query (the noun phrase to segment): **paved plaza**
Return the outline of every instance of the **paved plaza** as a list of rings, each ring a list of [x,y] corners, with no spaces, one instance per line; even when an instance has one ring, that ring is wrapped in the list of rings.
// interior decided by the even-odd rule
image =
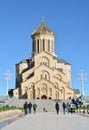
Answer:
[[[86,117],[74,114],[70,115],[72,114],[67,114],[63,115],[63,113],[59,113],[58,115],[54,112],[39,112],[35,114],[34,113],[30,114],[28,114],[25,116],[15,121],[1,129],[2,130],[89,130],[89,117]]]

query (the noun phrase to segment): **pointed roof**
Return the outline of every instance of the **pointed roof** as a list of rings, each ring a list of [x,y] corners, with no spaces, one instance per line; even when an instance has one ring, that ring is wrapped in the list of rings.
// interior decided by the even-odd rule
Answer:
[[[32,36],[38,34],[36,35],[43,33],[41,34],[46,33],[48,34],[49,33],[55,36],[54,32],[50,30],[48,26],[43,22],[45,21],[42,21],[42,22],[38,27],[32,34]]]

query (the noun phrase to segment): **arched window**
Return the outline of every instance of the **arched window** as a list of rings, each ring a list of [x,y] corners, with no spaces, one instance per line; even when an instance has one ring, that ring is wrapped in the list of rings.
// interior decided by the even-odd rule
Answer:
[[[45,79],[47,79],[47,75],[45,73]]]
[[[45,49],[45,39],[43,39],[43,52]]]
[[[41,90],[43,94],[47,94],[47,85],[45,84],[43,84],[41,88]]]
[[[34,51],[34,39],[33,41],[33,42],[32,46],[33,44],[32,48],[33,53]]]
[[[50,52],[50,40],[48,40],[48,52]]]
[[[40,65],[44,65],[42,64],[49,66],[49,59],[48,58],[43,56],[40,60]]]
[[[41,80],[42,78],[42,73],[41,75]]]
[[[51,41],[52,47],[52,53],[54,51],[53,48],[53,41]]]
[[[50,80],[50,76],[48,72],[47,71],[43,71],[43,77],[48,80]]]
[[[48,80],[50,80],[50,75],[47,71],[43,70],[44,71],[40,72],[40,77],[41,79],[44,78]]]
[[[36,50],[36,40],[33,40],[33,44],[32,49],[34,53]]]
[[[39,38],[37,41],[37,50],[39,53]]]

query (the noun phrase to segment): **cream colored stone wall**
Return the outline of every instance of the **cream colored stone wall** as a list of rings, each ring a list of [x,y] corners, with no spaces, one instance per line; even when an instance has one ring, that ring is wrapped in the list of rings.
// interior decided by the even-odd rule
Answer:
[[[41,99],[45,98],[50,99],[48,98],[55,99],[68,99],[70,96],[71,98],[75,96],[75,92],[74,91],[71,87],[71,65],[67,63],[64,61],[60,62],[60,61],[55,54],[55,52],[54,47],[55,49],[54,42],[54,35],[52,31],[51,33],[47,27],[46,26],[46,31],[41,33],[41,27],[44,28],[44,24],[43,22],[38,30],[37,28],[37,34],[35,29],[32,35],[32,40],[35,41],[34,45],[34,51],[33,51],[29,60],[29,63],[25,61],[24,63],[23,61],[16,65],[16,78],[17,78],[19,83],[16,85],[20,84],[20,86],[16,86],[16,88],[14,91],[14,97],[18,98],[22,98],[37,99],[37,98]],[[45,42],[45,48],[46,49],[42,50],[42,43],[41,43],[44,38]],[[48,44],[48,40],[50,40],[50,49],[47,48],[49,48]],[[34,66],[30,67],[29,66],[30,64],[34,62]],[[79,96],[77,93],[76,96]]]
[[[59,65],[57,64],[56,69],[55,66],[56,61],[54,64],[53,57],[51,55],[44,52],[42,52],[34,57],[35,61],[35,66],[31,69],[22,74],[22,80],[23,82],[21,84],[22,95],[24,95],[27,91],[27,97],[32,99],[33,97],[33,83],[35,87],[35,98],[39,98],[40,99],[44,95],[48,98],[57,99],[55,98],[60,99],[66,99],[70,97],[74,97],[74,91],[67,87],[69,87],[69,86],[67,81],[70,80],[70,76],[70,74],[69,73],[69,77],[68,76],[68,72],[71,71],[71,66],[69,65],[65,65],[61,63],[58,63],[62,65],[57,66]],[[26,78],[32,73],[33,71],[34,73],[34,77],[31,77],[33,78],[27,80]],[[14,92],[14,96],[17,98],[19,98],[18,94],[18,90],[17,88]],[[59,71],[61,70],[56,70],[59,68],[57,67],[62,68],[63,68],[63,72]],[[43,62],[48,64],[42,64],[40,63],[44,63]],[[47,76],[45,80],[45,75]],[[69,78],[68,80],[67,78],[68,78]]]

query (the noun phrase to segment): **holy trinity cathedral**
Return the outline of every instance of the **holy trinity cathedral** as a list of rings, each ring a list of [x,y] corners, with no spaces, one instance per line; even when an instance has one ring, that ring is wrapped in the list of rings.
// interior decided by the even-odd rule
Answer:
[[[17,64],[16,65],[16,87],[14,91],[13,90],[14,96],[15,97],[18,99],[18,98],[33,99],[67,99],[71,97],[71,98],[75,96],[79,96],[79,93],[71,88],[71,65],[67,62],[65,60],[59,59],[58,60],[57,55],[55,55],[54,45],[55,35],[53,31],[51,31],[47,25],[43,21],[37,29],[33,32],[31,36],[32,40],[32,52],[29,59],[26,59]]]

